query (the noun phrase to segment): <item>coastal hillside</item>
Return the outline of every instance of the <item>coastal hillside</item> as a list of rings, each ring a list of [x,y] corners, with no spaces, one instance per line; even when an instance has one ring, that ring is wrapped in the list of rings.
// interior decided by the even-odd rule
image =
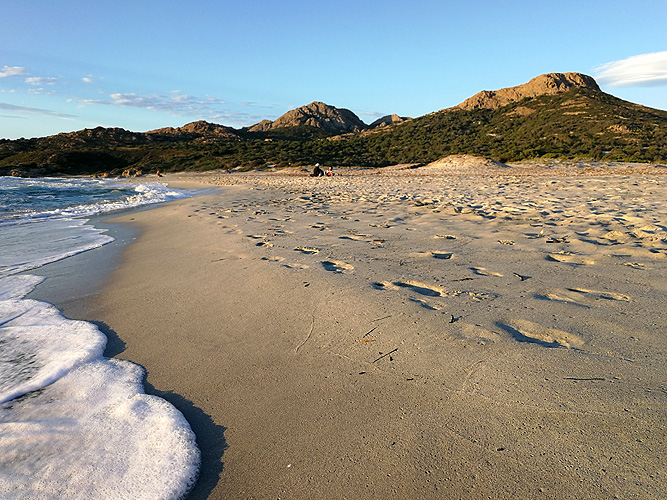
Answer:
[[[349,110],[317,102],[290,111],[274,121],[265,120],[249,128],[238,129],[202,121],[190,123],[178,128],[164,128],[144,133],[132,132],[117,128],[98,128],[34,139],[0,140],[0,175],[107,174],[118,175],[128,170],[151,172],[159,168],[165,171],[262,168],[268,166],[307,166],[316,163],[339,166],[379,167],[407,163],[429,163],[451,154],[470,154],[505,162],[544,158],[585,158],[610,161],[667,162],[667,112],[628,102],[601,91],[592,77],[576,73],[550,73],[535,78],[523,85],[494,91],[482,91],[456,106],[413,119],[390,115],[368,126]]]

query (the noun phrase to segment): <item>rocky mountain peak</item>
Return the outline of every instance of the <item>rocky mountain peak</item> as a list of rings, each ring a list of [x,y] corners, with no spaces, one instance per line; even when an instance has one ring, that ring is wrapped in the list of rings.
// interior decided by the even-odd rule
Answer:
[[[561,93],[575,87],[587,88],[600,91],[598,84],[592,77],[579,73],[547,73],[534,78],[525,84],[493,91],[481,91],[458,105],[454,109],[472,110],[477,109],[495,109],[523,99],[529,97]]]
[[[327,132],[339,134],[342,133],[357,132],[367,128],[366,124],[358,118],[358,116],[351,111],[343,108],[337,108],[318,101],[309,104],[289,111],[274,121],[264,120],[249,129],[252,132],[261,132],[286,127],[309,126],[321,129]]]

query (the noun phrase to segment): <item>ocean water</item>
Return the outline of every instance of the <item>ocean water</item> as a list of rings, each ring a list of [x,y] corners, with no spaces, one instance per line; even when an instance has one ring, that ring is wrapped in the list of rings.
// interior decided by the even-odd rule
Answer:
[[[143,393],[143,368],[130,362],[103,357],[107,338],[91,323],[66,319],[52,304],[24,298],[45,279],[24,272],[108,243],[113,239],[90,223],[89,216],[122,209],[186,197],[191,194],[159,183],[133,184],[98,179],[24,179],[0,177],[0,499],[181,499],[197,480],[200,456],[190,426],[182,415],[165,400]]]

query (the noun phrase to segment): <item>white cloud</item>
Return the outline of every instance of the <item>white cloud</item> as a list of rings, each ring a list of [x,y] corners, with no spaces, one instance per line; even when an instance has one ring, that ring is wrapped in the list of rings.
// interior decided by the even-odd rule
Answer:
[[[81,79],[83,83],[93,83],[94,81],[94,79],[90,77],[83,77]]]
[[[57,79],[55,78],[43,77],[29,77],[25,79],[25,82],[31,85],[37,86],[42,85],[55,85],[57,81]]]
[[[211,96],[199,97],[186,94],[179,91],[172,91],[167,93],[142,95],[135,93],[112,93],[105,99],[87,99],[79,101],[84,105],[103,105],[142,109],[166,113],[177,116],[182,116],[235,126],[244,126],[251,123],[255,123],[266,117],[231,109],[235,105],[229,105],[225,100]]]
[[[658,52],[638,55],[625,59],[604,64],[596,68],[596,78],[599,83],[613,87],[626,86],[648,86],[667,85],[667,51]]]
[[[32,114],[48,116],[53,116],[61,118],[75,118],[75,115],[60,113],[50,110],[39,108],[20,106],[0,102],[0,110],[11,111],[20,114]]]
[[[12,66],[14,67],[7,66],[3,66],[0,70],[0,78],[26,75],[27,71],[25,67]]]

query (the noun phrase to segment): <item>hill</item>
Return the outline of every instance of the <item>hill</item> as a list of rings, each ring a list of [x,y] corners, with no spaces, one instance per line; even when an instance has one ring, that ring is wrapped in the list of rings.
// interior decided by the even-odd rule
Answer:
[[[265,132],[282,128],[303,127],[310,127],[318,129],[328,133],[338,134],[345,133],[358,132],[367,128],[366,124],[359,119],[358,116],[351,111],[343,108],[338,108],[317,101],[290,111],[289,111],[274,121],[264,120],[248,129],[251,132]]]
[[[549,158],[563,158],[582,157],[620,161],[664,162],[667,158],[667,111],[656,110],[622,100],[588,86],[573,86],[560,91],[521,98],[499,107],[493,101],[486,106],[469,109],[462,107],[450,108],[391,127],[382,134],[372,134],[352,140],[360,143],[355,149],[366,154],[369,162],[380,163],[430,162],[451,154],[471,154],[495,159],[504,162],[544,157]]]
[[[202,121],[195,121],[178,128],[168,127],[146,132],[146,134],[157,136],[161,136],[165,139],[186,140],[192,140],[204,142],[212,140],[240,140],[239,134],[234,128]]]
[[[206,122],[193,122],[182,127],[159,129],[143,134],[116,128],[99,128],[34,139],[0,140],[0,175],[88,174],[102,172],[117,174],[128,168],[152,171],[158,168],[167,171],[254,168],[270,163],[280,166],[312,165],[317,162],[328,165],[377,167],[408,163],[428,163],[453,154],[477,155],[503,162],[537,158],[588,158],[614,161],[667,162],[667,111],[653,109],[619,99],[601,91],[592,77],[575,73],[552,73],[537,77],[525,84],[505,89],[480,92],[457,106],[412,119],[389,116],[373,124],[374,128],[367,126],[351,111],[316,102],[288,112],[273,122],[267,120],[247,129],[236,129]]]
[[[481,91],[454,108],[468,110],[481,109],[496,109],[527,98],[561,93],[574,88],[585,88],[600,91],[596,81],[592,77],[578,73],[548,73],[534,78],[527,83],[518,86],[492,91]]]

